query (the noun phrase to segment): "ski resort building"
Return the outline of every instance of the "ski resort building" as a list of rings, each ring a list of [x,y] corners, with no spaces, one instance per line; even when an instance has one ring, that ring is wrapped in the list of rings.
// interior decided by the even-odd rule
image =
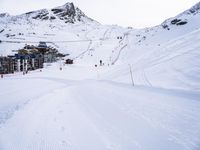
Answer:
[[[37,46],[30,45],[26,45],[24,48],[24,50],[26,50],[30,52],[32,51],[36,51],[36,52],[41,54],[43,55],[44,63],[51,63],[56,62],[57,58],[58,50],[52,47],[47,46],[46,42],[39,42],[39,45]]]
[[[26,72],[32,70],[43,68],[43,64],[46,63],[51,63],[56,62],[58,53],[57,49],[50,47],[49,48],[45,42],[40,42],[38,46],[29,45],[25,45],[25,46],[23,49],[17,50],[18,53],[12,56],[2,57],[0,57],[0,74],[8,74],[16,72],[14,71],[21,72]]]
[[[73,64],[73,60],[71,59],[67,59],[65,62],[65,64]]]
[[[35,70],[38,69],[43,68],[43,63],[44,63],[43,59],[44,61],[43,55],[42,55],[38,53],[34,53],[30,54],[16,54],[15,57],[15,63],[16,61],[15,65],[16,63],[15,71],[22,72],[20,71],[26,72],[31,70]]]
[[[56,62],[57,56],[57,50],[52,48],[50,48],[50,50],[49,48],[47,52],[46,50],[46,53],[44,55],[44,63],[51,63]]]
[[[9,74],[14,73],[14,69],[15,63],[14,59],[9,57],[0,57],[0,74]]]
[[[39,42],[38,48],[41,49],[47,49],[48,47],[46,43],[47,42]]]

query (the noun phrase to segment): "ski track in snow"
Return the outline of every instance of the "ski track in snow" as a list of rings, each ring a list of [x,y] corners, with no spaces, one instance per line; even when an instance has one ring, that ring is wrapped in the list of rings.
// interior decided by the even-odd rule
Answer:
[[[70,70],[66,68],[63,73],[52,68],[53,74],[49,75],[52,69],[48,69],[41,74],[31,74],[26,77],[19,76],[6,78],[4,82],[13,81],[19,82],[23,84],[28,79],[29,82],[38,80],[43,84],[42,82],[56,84],[56,88],[45,90],[48,87],[43,86],[44,94],[33,97],[29,102],[15,111],[12,116],[1,125],[0,132],[0,149],[5,150],[27,150],[42,149],[46,150],[53,149],[65,150],[63,149],[80,150],[85,149],[90,150],[94,149],[117,150],[127,150],[134,149],[151,150],[158,149],[195,150],[199,148],[200,131],[196,129],[200,127],[199,121],[200,117],[199,112],[200,108],[199,93],[190,93],[186,91],[177,91],[152,88],[146,78],[145,72],[142,73],[147,86],[137,86],[133,88],[129,85],[108,81],[102,81],[96,80],[95,72],[89,72],[83,69],[82,75],[86,74],[94,76],[88,80],[86,76],[81,77],[80,80],[69,79],[65,74],[69,71],[79,71],[77,67],[71,67]],[[39,88],[33,84],[27,90]],[[14,92],[26,91],[26,88],[21,88]],[[9,94],[5,93],[4,98],[6,99]]]

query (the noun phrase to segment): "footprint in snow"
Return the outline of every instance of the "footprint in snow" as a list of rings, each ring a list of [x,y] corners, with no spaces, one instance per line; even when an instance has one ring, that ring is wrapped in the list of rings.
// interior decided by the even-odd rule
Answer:
[[[62,140],[61,143],[63,146],[69,146],[69,144],[66,140]]]
[[[62,126],[61,129],[62,132],[65,132],[65,127]]]
[[[64,112],[61,110],[59,110],[60,115],[62,113]]]

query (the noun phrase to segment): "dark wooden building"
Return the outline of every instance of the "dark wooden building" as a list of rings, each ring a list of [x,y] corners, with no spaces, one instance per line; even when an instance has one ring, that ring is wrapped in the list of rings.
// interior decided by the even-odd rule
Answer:
[[[73,64],[73,60],[71,59],[67,59],[65,63],[66,64]]]

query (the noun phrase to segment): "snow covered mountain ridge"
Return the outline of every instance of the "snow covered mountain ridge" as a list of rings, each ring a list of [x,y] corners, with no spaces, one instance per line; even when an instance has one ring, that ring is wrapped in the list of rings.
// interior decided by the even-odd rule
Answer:
[[[11,16],[7,13],[4,13],[0,14],[0,18],[5,18],[10,19],[14,21],[15,21],[19,19],[26,19],[30,20],[32,19],[39,20],[43,21],[48,20],[52,21],[57,19],[61,20],[66,23],[72,23],[84,21],[84,19],[87,19],[89,21],[93,21],[92,19],[88,17],[77,7],[75,7],[73,3],[66,3],[65,5],[53,8],[49,10],[47,9],[43,9],[41,10],[28,12],[24,14],[15,16]]]
[[[198,3],[189,9],[185,11],[182,13],[181,13],[175,17],[167,19],[167,20],[163,22],[165,23],[162,23],[163,28],[170,30],[169,26],[170,24],[175,26],[179,26],[187,24],[190,20],[196,17],[200,16],[200,2],[198,2]]]
[[[186,12],[190,13],[196,15],[194,14],[200,13],[200,2],[198,2],[198,3],[188,10]]]

